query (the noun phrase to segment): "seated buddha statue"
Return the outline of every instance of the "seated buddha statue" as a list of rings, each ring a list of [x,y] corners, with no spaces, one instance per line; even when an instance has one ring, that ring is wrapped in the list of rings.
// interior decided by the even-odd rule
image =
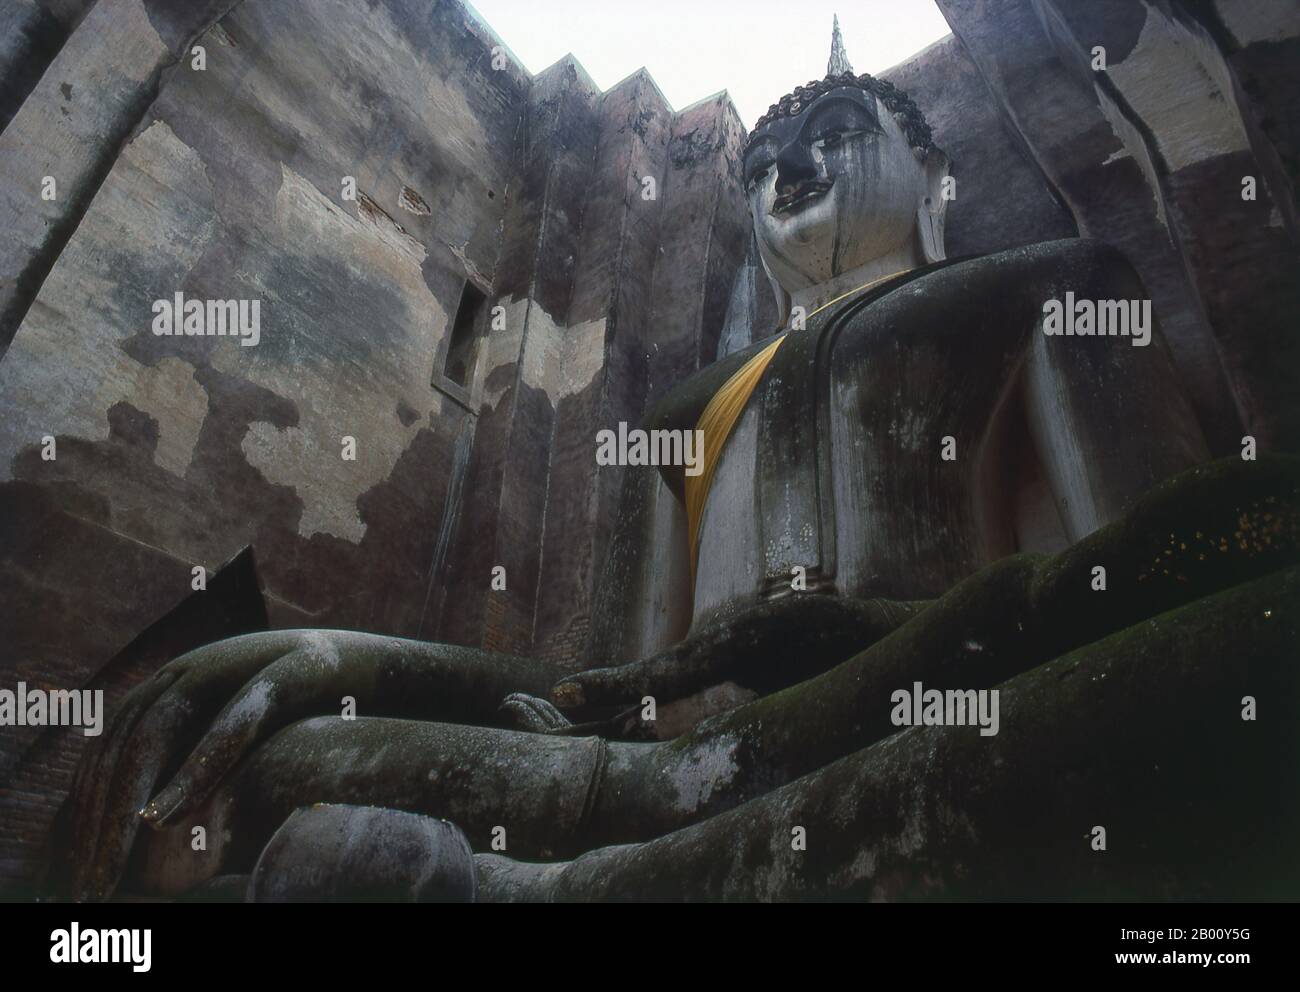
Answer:
[[[59,829],[62,892],[88,900],[124,892],[266,899],[374,894],[493,899],[910,897],[1085,892],[1143,883],[1151,864],[1118,850],[1101,882],[1080,838],[1107,816],[1113,836],[1171,829],[1164,786],[1214,746],[1212,769],[1263,745],[1202,733],[1240,693],[1233,672],[1205,659],[1252,658],[1255,694],[1293,686],[1268,660],[1294,649],[1295,620],[1260,621],[1261,604],[1295,604],[1300,471],[1284,460],[1206,465],[1207,451],[1160,334],[1044,333],[1055,300],[1142,301],[1143,285],[1118,250],[1080,238],[955,260],[943,253],[949,165],[915,103],[888,83],[841,68],[780,100],[756,125],[744,150],[743,179],[761,259],[778,301],[782,327],[753,329],[753,343],[673,387],[645,418],[645,427],[704,431],[704,471],[692,476],[675,466],[629,468],[590,639],[591,669],[559,680],[543,662],[468,648],[336,630],[274,630],[215,643],[174,660],[131,694],[83,761]],[[1001,733],[988,737],[961,726],[898,726],[890,698],[920,684],[941,689],[1002,689]],[[346,832],[401,840],[342,849],[334,840]],[[1179,836],[1170,858],[1202,858],[1199,838]],[[672,710],[694,716],[667,733],[659,725]],[[410,827],[413,816],[449,821],[436,831]],[[1179,706],[1157,706],[1150,674]],[[427,887],[428,865],[441,865],[445,884]],[[1156,786],[1131,769],[1167,768]],[[1097,727],[1110,727],[1112,744],[1090,745]],[[356,717],[340,716],[341,698],[355,699]]]

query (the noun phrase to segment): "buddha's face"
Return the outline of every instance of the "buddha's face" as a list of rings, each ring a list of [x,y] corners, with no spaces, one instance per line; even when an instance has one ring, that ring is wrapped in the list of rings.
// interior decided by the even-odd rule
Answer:
[[[789,293],[815,285],[907,247],[916,232],[919,211],[928,201],[926,168],[913,152],[904,131],[872,93],[847,85],[821,95],[796,116],[775,120],[756,132],[746,147],[744,159],[745,188],[762,257],[774,279]]]

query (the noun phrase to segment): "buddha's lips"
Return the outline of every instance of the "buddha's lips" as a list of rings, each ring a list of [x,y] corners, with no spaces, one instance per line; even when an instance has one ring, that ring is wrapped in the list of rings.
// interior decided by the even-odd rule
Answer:
[[[822,196],[832,188],[833,180],[818,180],[803,180],[790,192],[778,196],[774,201],[770,212],[774,215],[785,212]]]

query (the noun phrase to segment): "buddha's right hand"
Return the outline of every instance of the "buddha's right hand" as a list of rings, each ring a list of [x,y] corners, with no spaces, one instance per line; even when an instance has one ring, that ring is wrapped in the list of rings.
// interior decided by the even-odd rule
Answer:
[[[500,700],[513,691],[545,696],[554,677],[545,666],[526,660],[477,650],[352,632],[299,630],[245,635],[193,650],[166,665],[122,700],[104,733],[93,740],[81,762],[62,818],[67,832],[67,894],[80,900],[108,898],[121,879],[141,821],[160,828],[196,809],[246,753],[281,728],[304,717],[341,713],[348,697],[356,713],[490,724],[501,721]],[[155,791],[163,775],[175,770],[163,789]]]
[[[679,699],[728,680],[764,694],[788,687],[834,667],[898,628],[927,605],[924,601],[859,600],[808,593],[760,602],[738,616],[707,625],[670,648],[644,660],[611,667],[594,668],[559,679],[550,693],[552,702],[562,710],[579,711],[591,706],[636,705],[647,695],[662,703]]]

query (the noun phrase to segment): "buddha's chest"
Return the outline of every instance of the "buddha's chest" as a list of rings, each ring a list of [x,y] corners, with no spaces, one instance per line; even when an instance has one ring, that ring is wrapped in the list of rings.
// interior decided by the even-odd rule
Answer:
[[[1015,382],[1034,326],[1025,320],[991,321],[950,308],[923,307],[920,301],[896,300],[890,309],[791,335],[772,361],[723,448],[701,519],[694,603],[696,623],[738,610],[760,599],[820,590],[854,597],[927,598],[942,593],[956,581],[1009,550],[996,492],[1006,436],[1018,414]]]

